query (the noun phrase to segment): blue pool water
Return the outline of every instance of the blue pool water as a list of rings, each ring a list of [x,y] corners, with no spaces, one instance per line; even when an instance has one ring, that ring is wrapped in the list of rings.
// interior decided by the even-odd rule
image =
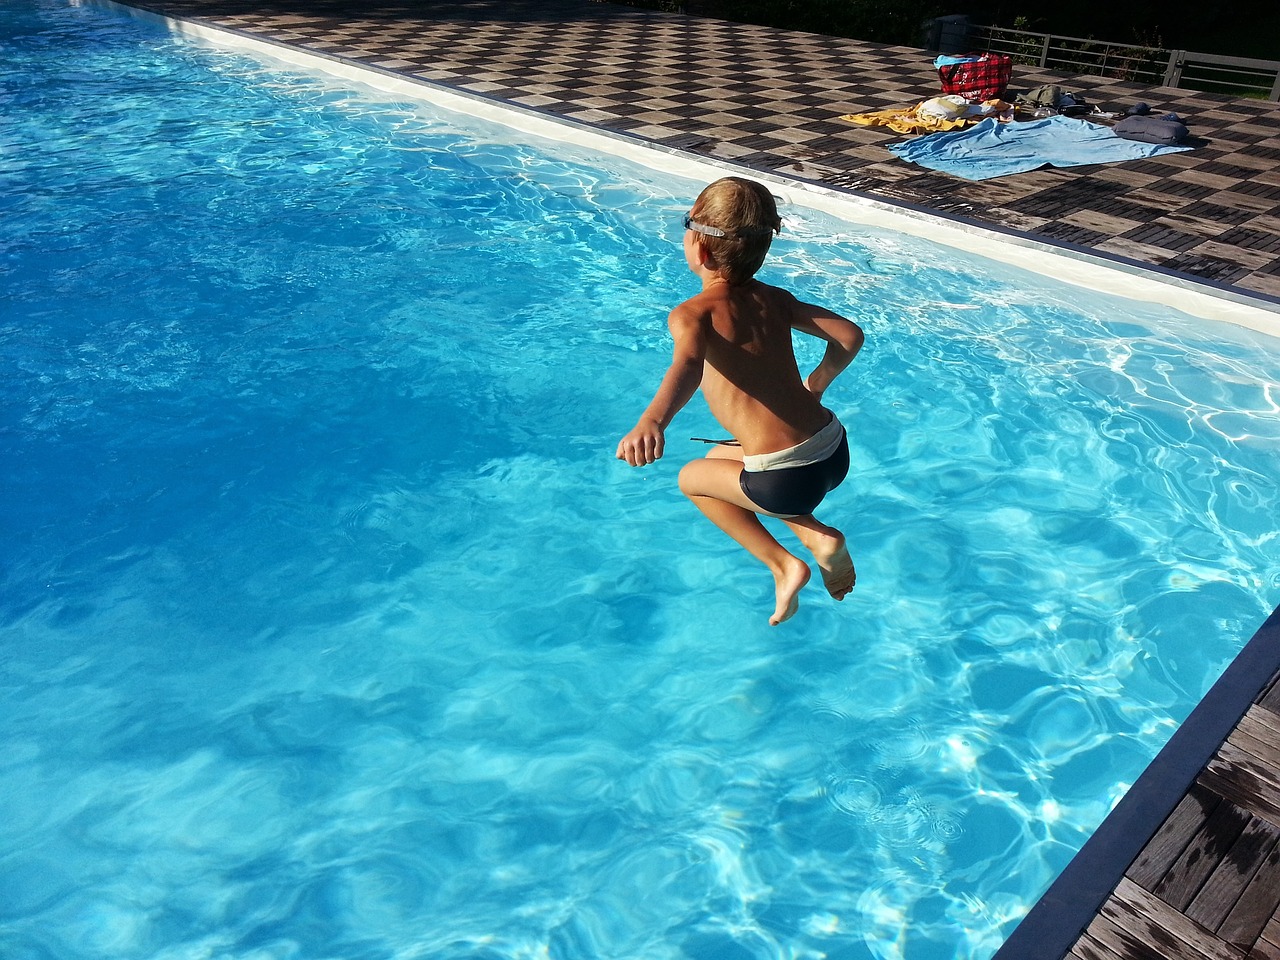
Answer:
[[[770,580],[679,496],[674,473],[717,429],[696,401],[675,423],[664,462],[636,473],[612,456],[667,364],[666,310],[694,288],[679,251],[680,217],[701,185],[548,145],[518,146],[503,130],[218,50],[94,8],[23,0],[1,9],[0,130],[0,664],[0,956],[7,958],[911,958],[988,958],[1280,598],[1278,343],[1261,335],[1075,289],[922,242],[791,207],[765,276],[857,318],[869,347],[827,397],[850,427],[855,469],[820,514],[849,532],[861,579],[843,605],[810,586],[794,621],[772,630]]]

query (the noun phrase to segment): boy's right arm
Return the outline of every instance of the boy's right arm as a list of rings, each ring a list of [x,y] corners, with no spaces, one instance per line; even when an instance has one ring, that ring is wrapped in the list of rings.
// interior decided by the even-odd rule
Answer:
[[[706,349],[706,337],[702,317],[682,305],[671,312],[668,323],[674,340],[673,359],[653,399],[632,429],[621,439],[615,456],[633,466],[643,466],[654,462],[664,454],[664,431],[676,414],[692,397],[701,383]]]
[[[810,304],[793,298],[793,312],[792,327],[826,342],[826,348],[822,359],[805,380],[805,386],[819,399],[830,384],[855,358],[865,342],[865,336],[861,328],[854,322],[818,305]]]

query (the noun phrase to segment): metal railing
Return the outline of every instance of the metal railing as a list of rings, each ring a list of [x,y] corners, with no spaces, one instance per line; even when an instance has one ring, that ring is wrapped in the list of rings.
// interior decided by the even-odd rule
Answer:
[[[1170,54],[1169,66],[1163,85],[1234,94],[1241,89],[1263,91],[1270,90],[1265,94],[1270,101],[1280,101],[1280,61],[1268,61],[1174,50]]]
[[[1184,88],[1242,96],[1262,97],[1280,102],[1280,61],[1233,57],[1040,33],[1010,28],[974,24],[967,27],[968,49],[1009,54],[1015,62],[1038,66],[1062,72],[1092,74],[1152,85]]]

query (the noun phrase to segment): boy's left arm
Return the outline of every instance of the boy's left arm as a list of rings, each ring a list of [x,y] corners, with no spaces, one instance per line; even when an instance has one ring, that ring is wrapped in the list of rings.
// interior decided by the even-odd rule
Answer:
[[[673,359],[653,399],[632,429],[619,443],[615,456],[633,466],[644,466],[662,458],[665,444],[665,428],[696,392],[701,383],[706,349],[706,337],[702,317],[682,306],[672,311],[668,322],[674,340]]]
[[[805,386],[819,399],[830,384],[855,358],[865,342],[865,336],[858,324],[825,308],[798,300],[794,301],[792,326],[796,329],[825,341],[826,347],[823,357],[817,366],[805,379]]]

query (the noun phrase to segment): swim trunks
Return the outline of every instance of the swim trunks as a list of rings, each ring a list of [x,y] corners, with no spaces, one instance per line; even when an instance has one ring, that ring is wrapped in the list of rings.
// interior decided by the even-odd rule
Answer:
[[[846,433],[834,414],[829,424],[812,437],[793,447],[771,453],[743,456],[744,467],[739,479],[741,489],[751,501],[767,513],[782,517],[804,516],[813,512],[828,492],[840,484],[847,474],[850,458]]]

